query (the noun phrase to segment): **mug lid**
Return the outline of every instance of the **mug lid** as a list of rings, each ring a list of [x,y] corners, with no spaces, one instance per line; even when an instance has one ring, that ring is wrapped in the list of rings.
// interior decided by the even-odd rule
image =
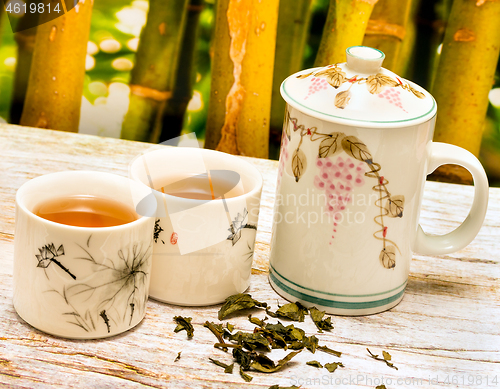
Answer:
[[[281,85],[281,95],[289,105],[310,116],[331,122],[348,125],[356,125],[364,127],[402,127],[418,124],[429,120],[436,114],[437,108],[436,103],[432,95],[419,86],[397,75],[381,66],[386,55],[380,50],[364,46],[353,46],[346,49],[347,62],[329,65],[325,67],[303,70],[288,77]]]

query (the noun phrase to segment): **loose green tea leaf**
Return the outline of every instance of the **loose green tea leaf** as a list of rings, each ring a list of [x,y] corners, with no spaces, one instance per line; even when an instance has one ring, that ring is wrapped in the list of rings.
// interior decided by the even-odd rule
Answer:
[[[262,320],[254,317],[253,318],[251,314],[248,317],[248,318],[251,323],[263,328],[266,324],[265,322],[268,318],[266,317]]]
[[[307,365],[313,366],[318,368],[322,368],[324,366],[321,363],[315,360],[310,361],[306,362]]]
[[[206,321],[204,325],[204,327],[208,328],[216,337],[219,343],[225,343],[223,337],[223,328],[221,324],[214,324],[216,323]],[[224,346],[222,349],[227,352],[227,348],[224,349]]]
[[[373,354],[367,347],[367,350],[372,358],[376,360],[382,361],[386,363],[386,365],[397,370],[399,369],[392,363],[390,361],[392,358],[390,354],[384,351],[383,352],[383,358],[380,358],[379,355],[377,355]]]
[[[272,349],[286,349],[288,348],[287,343],[283,337],[279,334],[274,331],[266,329],[267,328],[255,328],[254,332],[259,333],[261,333],[270,343]]]
[[[240,331],[236,333],[228,336],[229,339],[236,342],[241,345],[248,350],[264,349],[269,352],[271,349],[268,339],[258,332],[252,333],[247,333]]]
[[[235,327],[235,326],[231,324],[228,321],[226,324],[226,327],[229,332],[233,332],[233,331]]]
[[[177,326],[174,330],[175,333],[185,330],[187,333],[188,337],[192,337],[194,334],[194,328],[191,323],[192,319],[191,317],[186,317],[176,316],[175,315],[174,320],[177,324]]]
[[[277,385],[273,385],[267,389],[299,389],[300,387],[293,385],[294,386],[284,387]]]
[[[230,365],[224,363],[212,358],[209,358],[210,361],[219,366],[223,368],[225,373],[232,374],[234,366],[234,362]]]
[[[218,312],[218,317],[220,321],[229,315],[240,310],[242,310],[257,307],[261,307],[266,308],[268,303],[262,303],[255,300],[248,294],[240,293],[226,298],[225,302]]]
[[[282,359],[278,361],[276,365],[272,366],[264,366],[260,363],[256,361],[253,361],[250,365],[252,368],[258,371],[266,373],[271,373],[275,372],[279,370],[295,356],[303,350],[298,350],[300,351],[295,351],[290,353]]]
[[[274,313],[268,309],[265,310],[270,316],[274,317],[278,317],[290,319],[296,321],[303,322],[306,314],[308,313],[308,309],[298,302],[294,303],[288,303],[282,306]]]
[[[310,337],[305,337],[303,341],[303,345],[310,351],[314,354],[318,346],[318,339],[313,335]]]
[[[387,389],[385,385],[383,384],[378,386],[374,389]]]
[[[178,353],[175,359],[174,358],[174,362],[178,362],[176,361],[180,360],[181,356],[181,352],[178,352]]]
[[[342,363],[338,362],[339,363],[336,362],[332,363],[328,363],[324,365],[325,368],[331,373],[333,373],[340,365],[340,367],[344,367],[344,365]]]
[[[291,341],[296,341],[294,340],[302,341],[305,337],[305,331],[292,325],[290,325],[286,327],[287,332],[286,333],[286,338],[290,340]]]
[[[326,346],[318,346],[317,349],[330,354],[334,355],[338,357],[341,357],[342,353],[329,348]]]
[[[240,367],[240,376],[247,382],[248,382],[252,381],[253,377],[249,375],[244,372],[241,366]]]
[[[249,370],[252,359],[254,354],[237,348],[236,348],[234,349],[233,350],[233,356],[242,369],[247,370]]]
[[[275,367],[275,362],[265,355],[261,353],[259,353],[254,356],[253,356],[251,365],[251,367],[253,363],[257,363],[258,364],[264,368],[269,369],[271,369]]]
[[[218,348],[224,351],[228,351],[228,348],[233,348],[240,349],[240,351],[243,347],[241,345],[229,343],[215,343],[214,346],[214,348]]]
[[[320,333],[322,333],[324,329],[325,330],[329,330],[333,329],[333,325],[331,323],[331,317],[326,318],[328,319],[323,320],[324,314],[325,316],[325,311],[321,311],[316,308],[317,307],[313,307],[309,309],[309,313],[313,321],[317,327]]]

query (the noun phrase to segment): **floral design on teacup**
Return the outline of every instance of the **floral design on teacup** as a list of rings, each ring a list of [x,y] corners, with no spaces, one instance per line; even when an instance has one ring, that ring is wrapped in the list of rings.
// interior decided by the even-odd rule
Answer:
[[[332,238],[334,240],[338,222],[340,222],[342,213],[351,201],[354,188],[365,184],[363,168],[364,162],[355,163],[356,161],[348,157],[344,158],[340,155],[335,161],[328,157],[322,158],[318,156],[316,163],[320,171],[314,178],[314,184],[317,189],[325,192],[325,205],[324,212],[330,215],[334,222]]]
[[[327,84],[321,79],[325,79],[330,86],[337,89],[345,83],[349,83],[348,89],[337,93],[334,100],[334,104],[337,108],[344,109],[349,103],[351,96],[350,88],[355,84],[359,85],[366,84],[368,91],[372,94],[380,94],[388,87],[396,88],[399,87],[412,93],[420,99],[426,98],[424,94],[414,88],[409,83],[403,83],[396,75],[395,79],[387,75],[380,73],[366,77],[361,77],[357,75],[347,78],[345,72],[336,63],[318,71],[302,74],[295,77],[302,79],[312,76],[308,94],[303,98],[306,99],[313,94],[325,88]]]
[[[140,243],[135,243],[119,249],[114,257],[102,256],[100,248],[96,248],[94,254],[90,244],[92,235],[90,235],[85,246],[74,243],[82,254],[71,259],[72,262],[79,262],[79,272],[84,276],[74,277],[72,281],[62,284],[56,280],[52,281],[47,269],[48,265],[52,262],[57,263],[50,255],[45,255],[45,262],[38,262],[45,266],[38,266],[44,269],[51,286],[47,292],[54,292],[61,296],[66,307],[63,317],[67,319],[67,322],[81,328],[85,332],[98,331],[103,325],[109,334],[113,326],[131,325],[134,317],[143,315],[148,297],[147,279],[149,275],[150,263],[152,251],[152,240],[147,246]],[[62,244],[56,252],[60,256],[64,254],[64,248]],[[55,245],[51,244],[45,246],[51,254]],[[43,254],[36,254],[37,259]],[[68,269],[62,268],[66,273]],[[42,247],[41,253],[45,252]]]
[[[257,226],[252,224],[247,223],[248,212],[245,207],[242,213],[238,212],[237,216],[233,219],[228,230],[231,234],[229,235],[227,239],[232,241],[233,247],[238,241],[241,237],[242,231],[245,227],[246,228],[257,230]]]
[[[51,243],[38,249],[40,253],[35,255],[38,261],[37,267],[46,269],[51,263],[54,263],[69,275],[71,278],[76,279],[76,276],[58,260],[55,258],[64,255],[64,248],[62,244],[55,250],[55,244]]]
[[[156,219],[155,222],[154,228],[153,239],[155,243],[158,243],[158,239],[159,240],[164,244],[165,244],[164,240],[162,240],[159,236],[162,231],[164,231],[164,230],[160,225],[160,219]]]
[[[400,252],[397,244],[388,238],[388,228],[384,223],[384,217],[399,218],[403,217],[405,199],[403,195],[392,195],[387,188],[389,182],[381,173],[381,165],[375,162],[367,146],[355,136],[349,136],[340,132],[334,132],[327,134],[319,132],[316,127],[306,128],[303,124],[299,124],[297,118],[292,118],[287,109],[283,136],[291,139],[290,126],[294,132],[300,134],[300,140],[291,157],[291,171],[297,183],[307,169],[307,159],[305,154],[300,148],[305,138],[309,137],[311,142],[319,141],[317,167],[321,168],[323,164],[322,160],[325,160],[325,167],[331,157],[344,153],[348,156],[367,165],[370,170],[364,173],[364,176],[375,179],[377,183],[372,188],[378,195],[375,205],[379,208],[379,214],[374,218],[374,222],[380,227],[373,235],[377,240],[381,240],[383,245],[379,258],[382,265],[388,269],[394,268],[396,264],[396,251]],[[326,210],[330,206],[326,196]],[[318,180],[318,186],[322,186]],[[323,182],[323,187],[327,184]],[[328,185],[333,184],[329,181]]]
[[[233,247],[240,239],[242,235],[243,230],[246,229],[257,230],[257,226],[253,224],[248,223],[248,211],[245,207],[242,212],[238,212],[236,216],[232,220],[228,214],[229,226],[228,230],[230,233],[226,239],[232,242]],[[165,230],[161,227],[160,223],[160,219],[156,219],[154,228],[153,239],[156,244],[159,240],[163,244],[165,244],[165,240],[161,239],[160,234]],[[175,231],[171,233],[170,242],[173,245],[177,244],[178,236]],[[249,242],[247,245],[250,251],[246,253],[249,257],[253,256],[253,251]]]

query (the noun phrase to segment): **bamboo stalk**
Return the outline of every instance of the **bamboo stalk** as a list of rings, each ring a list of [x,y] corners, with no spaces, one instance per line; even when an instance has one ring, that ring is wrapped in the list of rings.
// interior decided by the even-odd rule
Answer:
[[[283,80],[290,75],[302,69],[302,66],[305,46],[311,19],[311,4],[312,0],[296,0],[292,6],[285,0],[281,0],[279,7],[279,13],[277,29],[275,60],[274,66],[270,123],[271,143],[275,143],[279,146],[285,108],[285,102],[281,96],[280,91],[280,87]]]
[[[71,11],[38,27],[25,103],[20,123],[26,126],[55,129],[63,131],[77,132],[78,129],[85,71],[85,62],[93,2],[89,0],[79,2]],[[59,0],[50,0],[45,3],[50,3],[53,10]],[[41,15],[42,20],[49,13]]]
[[[439,46],[443,43],[447,22],[452,9],[453,0],[438,0],[435,13],[436,20],[432,21],[432,35],[430,41],[430,57],[428,63],[429,68],[428,70],[429,84],[428,89],[432,91],[434,81],[439,63],[440,57]]]
[[[205,146],[229,153],[268,158],[269,129],[274,59],[279,0],[218,0],[217,7],[212,68],[212,83]],[[232,80],[228,75],[233,74]]]
[[[330,0],[330,4],[320,44],[315,62],[315,66],[324,66],[335,63],[345,62],[346,58],[345,50],[349,47],[362,44],[369,18],[374,6],[378,0]]]
[[[453,4],[445,34],[441,56],[432,92],[439,107],[434,140],[451,143],[467,149],[477,156],[479,152],[486,113],[488,105],[488,94],[493,84],[494,76],[500,50],[500,2],[488,0],[455,0]]]
[[[180,44],[185,23],[188,0],[150,0],[149,5],[148,19],[140,37],[140,41],[136,56],[136,63],[132,71],[130,85],[131,91],[129,109],[123,122],[121,137],[125,139],[156,142],[160,133],[154,133],[155,124],[161,117],[162,110],[167,99],[171,98],[174,77],[176,73],[177,60],[180,52]]]
[[[185,113],[193,92],[193,80],[195,76],[195,69],[194,64],[195,58],[196,44],[198,39],[199,23],[200,14],[204,6],[204,0],[190,0],[187,12],[187,17],[184,30],[180,54],[178,59],[177,70],[174,79],[174,84],[171,98],[167,100],[165,106],[162,117],[160,141],[161,142],[178,137],[182,131]]]
[[[399,54],[399,58],[394,70],[395,73],[400,75],[407,79],[411,79],[410,73],[413,69],[412,67],[415,61],[417,36],[417,14],[422,0],[410,0],[411,2],[410,10],[408,19],[406,23],[406,31],[405,36],[401,44]]]
[[[21,30],[13,35],[17,45],[17,54],[16,67],[14,77],[14,84],[10,110],[10,123],[15,124],[19,124],[24,106],[30,73],[36,36],[37,27],[31,27],[33,28],[25,29],[21,28]],[[25,15],[19,23],[32,23],[32,18],[27,19]]]
[[[378,49],[385,53],[384,67],[399,74],[404,65],[400,61],[405,58],[401,56],[402,50],[403,42],[407,35],[407,26],[410,14],[412,0],[379,0],[374,7],[369,21],[367,26],[363,43],[366,46],[373,47]]]

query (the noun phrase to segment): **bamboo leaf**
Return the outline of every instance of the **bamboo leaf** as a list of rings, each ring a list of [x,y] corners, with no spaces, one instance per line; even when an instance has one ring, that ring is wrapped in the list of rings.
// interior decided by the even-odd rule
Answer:
[[[385,268],[390,269],[394,268],[396,265],[396,251],[395,247],[391,245],[381,250],[379,258],[381,263]]]
[[[372,157],[366,145],[362,142],[355,136],[346,136],[342,141],[342,146],[345,152],[350,156],[358,160],[371,164],[372,162]]]
[[[296,149],[293,154],[292,157],[292,172],[295,178],[296,182],[298,182],[301,177],[306,169],[307,165],[307,162],[306,157],[303,151],[299,149]]]

